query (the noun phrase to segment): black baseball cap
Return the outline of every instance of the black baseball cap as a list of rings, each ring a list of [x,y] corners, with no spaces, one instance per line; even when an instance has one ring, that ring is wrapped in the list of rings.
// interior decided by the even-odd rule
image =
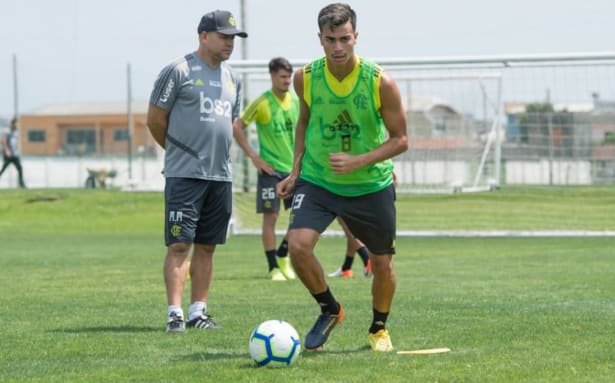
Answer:
[[[243,38],[248,37],[247,33],[237,29],[235,19],[229,11],[220,10],[216,10],[206,14],[202,17],[198,27],[198,33],[204,32],[218,32],[227,35],[236,35]]]

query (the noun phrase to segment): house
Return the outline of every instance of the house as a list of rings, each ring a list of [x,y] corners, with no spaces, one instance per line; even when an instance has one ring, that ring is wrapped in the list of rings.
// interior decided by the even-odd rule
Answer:
[[[462,115],[444,101],[437,97],[433,96],[412,96],[405,100],[409,129],[409,133],[412,137],[431,138],[457,136],[465,136],[462,131],[464,124],[464,119]]]
[[[61,103],[49,105],[20,115],[19,119],[21,151],[23,155],[35,155],[104,156],[123,155],[128,152],[129,130],[127,103],[123,102],[81,102],[77,103]],[[147,102],[135,101],[131,104],[133,126],[131,151],[135,153],[155,154],[156,146],[146,126]]]
[[[444,159],[452,157],[451,153],[455,152],[455,156],[462,156],[465,151],[473,152],[482,145],[479,125],[471,118],[460,113],[453,107],[443,100],[434,96],[413,96],[405,100],[407,115],[408,131],[411,147],[415,158],[427,157]]]
[[[409,144],[409,150],[396,157],[396,173],[401,181],[414,190],[437,191],[446,191],[459,190],[463,187],[482,187],[489,177],[480,177],[477,182],[477,174],[489,173],[480,162],[485,146],[485,122],[477,120],[470,115],[464,115],[449,103],[436,96],[412,95],[402,100],[406,108]]]

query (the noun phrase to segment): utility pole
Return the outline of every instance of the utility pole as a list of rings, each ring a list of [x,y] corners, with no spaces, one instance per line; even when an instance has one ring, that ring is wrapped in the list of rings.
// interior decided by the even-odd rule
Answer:
[[[19,112],[19,105],[18,86],[17,55],[13,54],[13,82],[14,104],[14,112],[13,116],[14,118],[18,118]]]
[[[243,176],[242,185],[242,189],[245,193],[249,191],[249,163],[248,158],[245,154],[242,158]],[[243,72],[242,79],[243,106],[245,107],[248,103],[248,74]],[[241,29],[247,31],[246,8],[245,0],[240,0],[240,15],[242,24]],[[242,39],[241,50],[241,60],[247,60],[248,52],[247,39]],[[250,143],[250,132],[249,127],[243,131],[249,143]]]
[[[127,120],[128,124],[127,128],[128,132],[127,141],[128,172],[128,176],[129,180],[132,180],[132,148],[133,126],[132,99],[131,74],[131,64],[127,62]]]

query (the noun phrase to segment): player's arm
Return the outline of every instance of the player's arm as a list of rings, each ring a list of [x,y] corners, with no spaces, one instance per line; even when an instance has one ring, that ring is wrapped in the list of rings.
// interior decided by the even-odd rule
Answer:
[[[166,110],[155,105],[150,103],[148,110],[147,117],[147,125],[155,141],[163,148],[165,148],[166,142],[166,137],[168,126],[168,118],[169,112]]]
[[[382,160],[391,158],[406,151],[408,147],[407,124],[406,113],[403,106],[399,90],[394,80],[385,72],[382,76],[380,85],[381,113],[384,123],[389,135],[388,140],[380,147],[384,146],[382,158],[370,163],[378,162]]]
[[[293,85],[299,100],[299,114],[295,132],[295,141],[293,161],[293,166],[291,172],[291,176],[294,176],[295,179],[299,177],[301,170],[301,164],[305,149],[305,138],[310,116],[310,110],[303,96],[304,92],[303,69],[301,68],[296,71],[293,80]]]
[[[347,174],[359,168],[389,159],[407,150],[408,146],[408,142],[406,122],[406,115],[401,100],[400,92],[394,80],[385,73],[383,73],[381,78],[379,87],[381,103],[380,112],[387,130],[389,137],[386,141],[372,151],[357,155],[351,155],[347,153],[331,153],[329,157],[330,164],[335,174]]]
[[[245,154],[249,157],[260,174],[264,171],[268,174],[272,175],[276,170],[267,162],[262,159],[258,154],[251,146],[248,141],[244,132],[245,129],[248,125],[240,118],[236,118],[233,123],[233,134],[234,138]]]
[[[309,108],[303,96],[304,92],[303,73],[303,67],[296,70],[293,80],[293,85],[296,93],[299,99],[299,115],[295,131],[295,139],[293,161],[292,169],[289,176],[284,180],[277,184],[276,190],[279,197],[282,198],[288,198],[292,193],[296,179],[299,177],[301,170],[301,163],[305,150],[305,137],[306,131],[309,121],[310,113]]]

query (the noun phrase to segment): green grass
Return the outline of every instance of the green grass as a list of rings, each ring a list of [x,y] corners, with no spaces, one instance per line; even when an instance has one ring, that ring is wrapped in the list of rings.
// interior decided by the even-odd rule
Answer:
[[[209,304],[215,319],[226,327],[221,331],[189,331],[180,335],[165,334],[166,304],[161,270],[164,253],[162,234],[162,195],[78,190],[0,191],[0,315],[0,382],[188,382],[192,381],[241,382],[612,382],[615,368],[615,238],[399,238],[396,259],[398,288],[389,324],[394,346],[399,350],[450,346],[451,353],[431,356],[407,356],[373,353],[365,347],[370,315],[370,281],[357,277],[351,280],[329,280],[333,293],[344,303],[348,318],[334,333],[323,352],[303,353],[293,368],[278,370],[254,367],[248,355],[247,340],[252,328],[262,320],[278,318],[291,322],[303,337],[318,313],[316,304],[299,282],[274,283],[265,278],[265,261],[259,237],[235,236],[217,250],[215,274]],[[598,187],[593,198],[589,189],[578,190],[580,200],[570,207],[572,196],[565,192],[560,205],[554,196],[548,197],[555,217],[573,222],[564,212],[568,209],[586,214],[580,229],[613,228],[613,195]],[[316,250],[326,272],[341,264],[345,242],[339,238],[323,237]],[[413,212],[428,211],[446,216],[448,210],[437,197],[414,197]],[[449,196],[453,216],[482,199],[474,195]],[[585,201],[605,205],[583,209],[575,207]],[[610,214],[587,213],[611,207]],[[519,196],[519,204],[534,204]],[[500,216],[497,221],[519,216]],[[598,216],[602,223],[589,219]]]
[[[397,203],[398,215],[398,230],[413,231],[458,231],[462,230],[535,231],[615,231],[615,185],[595,187],[578,186],[556,187],[506,187],[497,192],[420,195],[398,195]],[[260,217],[254,214],[254,193],[235,194],[235,209],[239,214],[244,228],[260,228]],[[286,216],[281,214],[281,221],[285,222]]]

